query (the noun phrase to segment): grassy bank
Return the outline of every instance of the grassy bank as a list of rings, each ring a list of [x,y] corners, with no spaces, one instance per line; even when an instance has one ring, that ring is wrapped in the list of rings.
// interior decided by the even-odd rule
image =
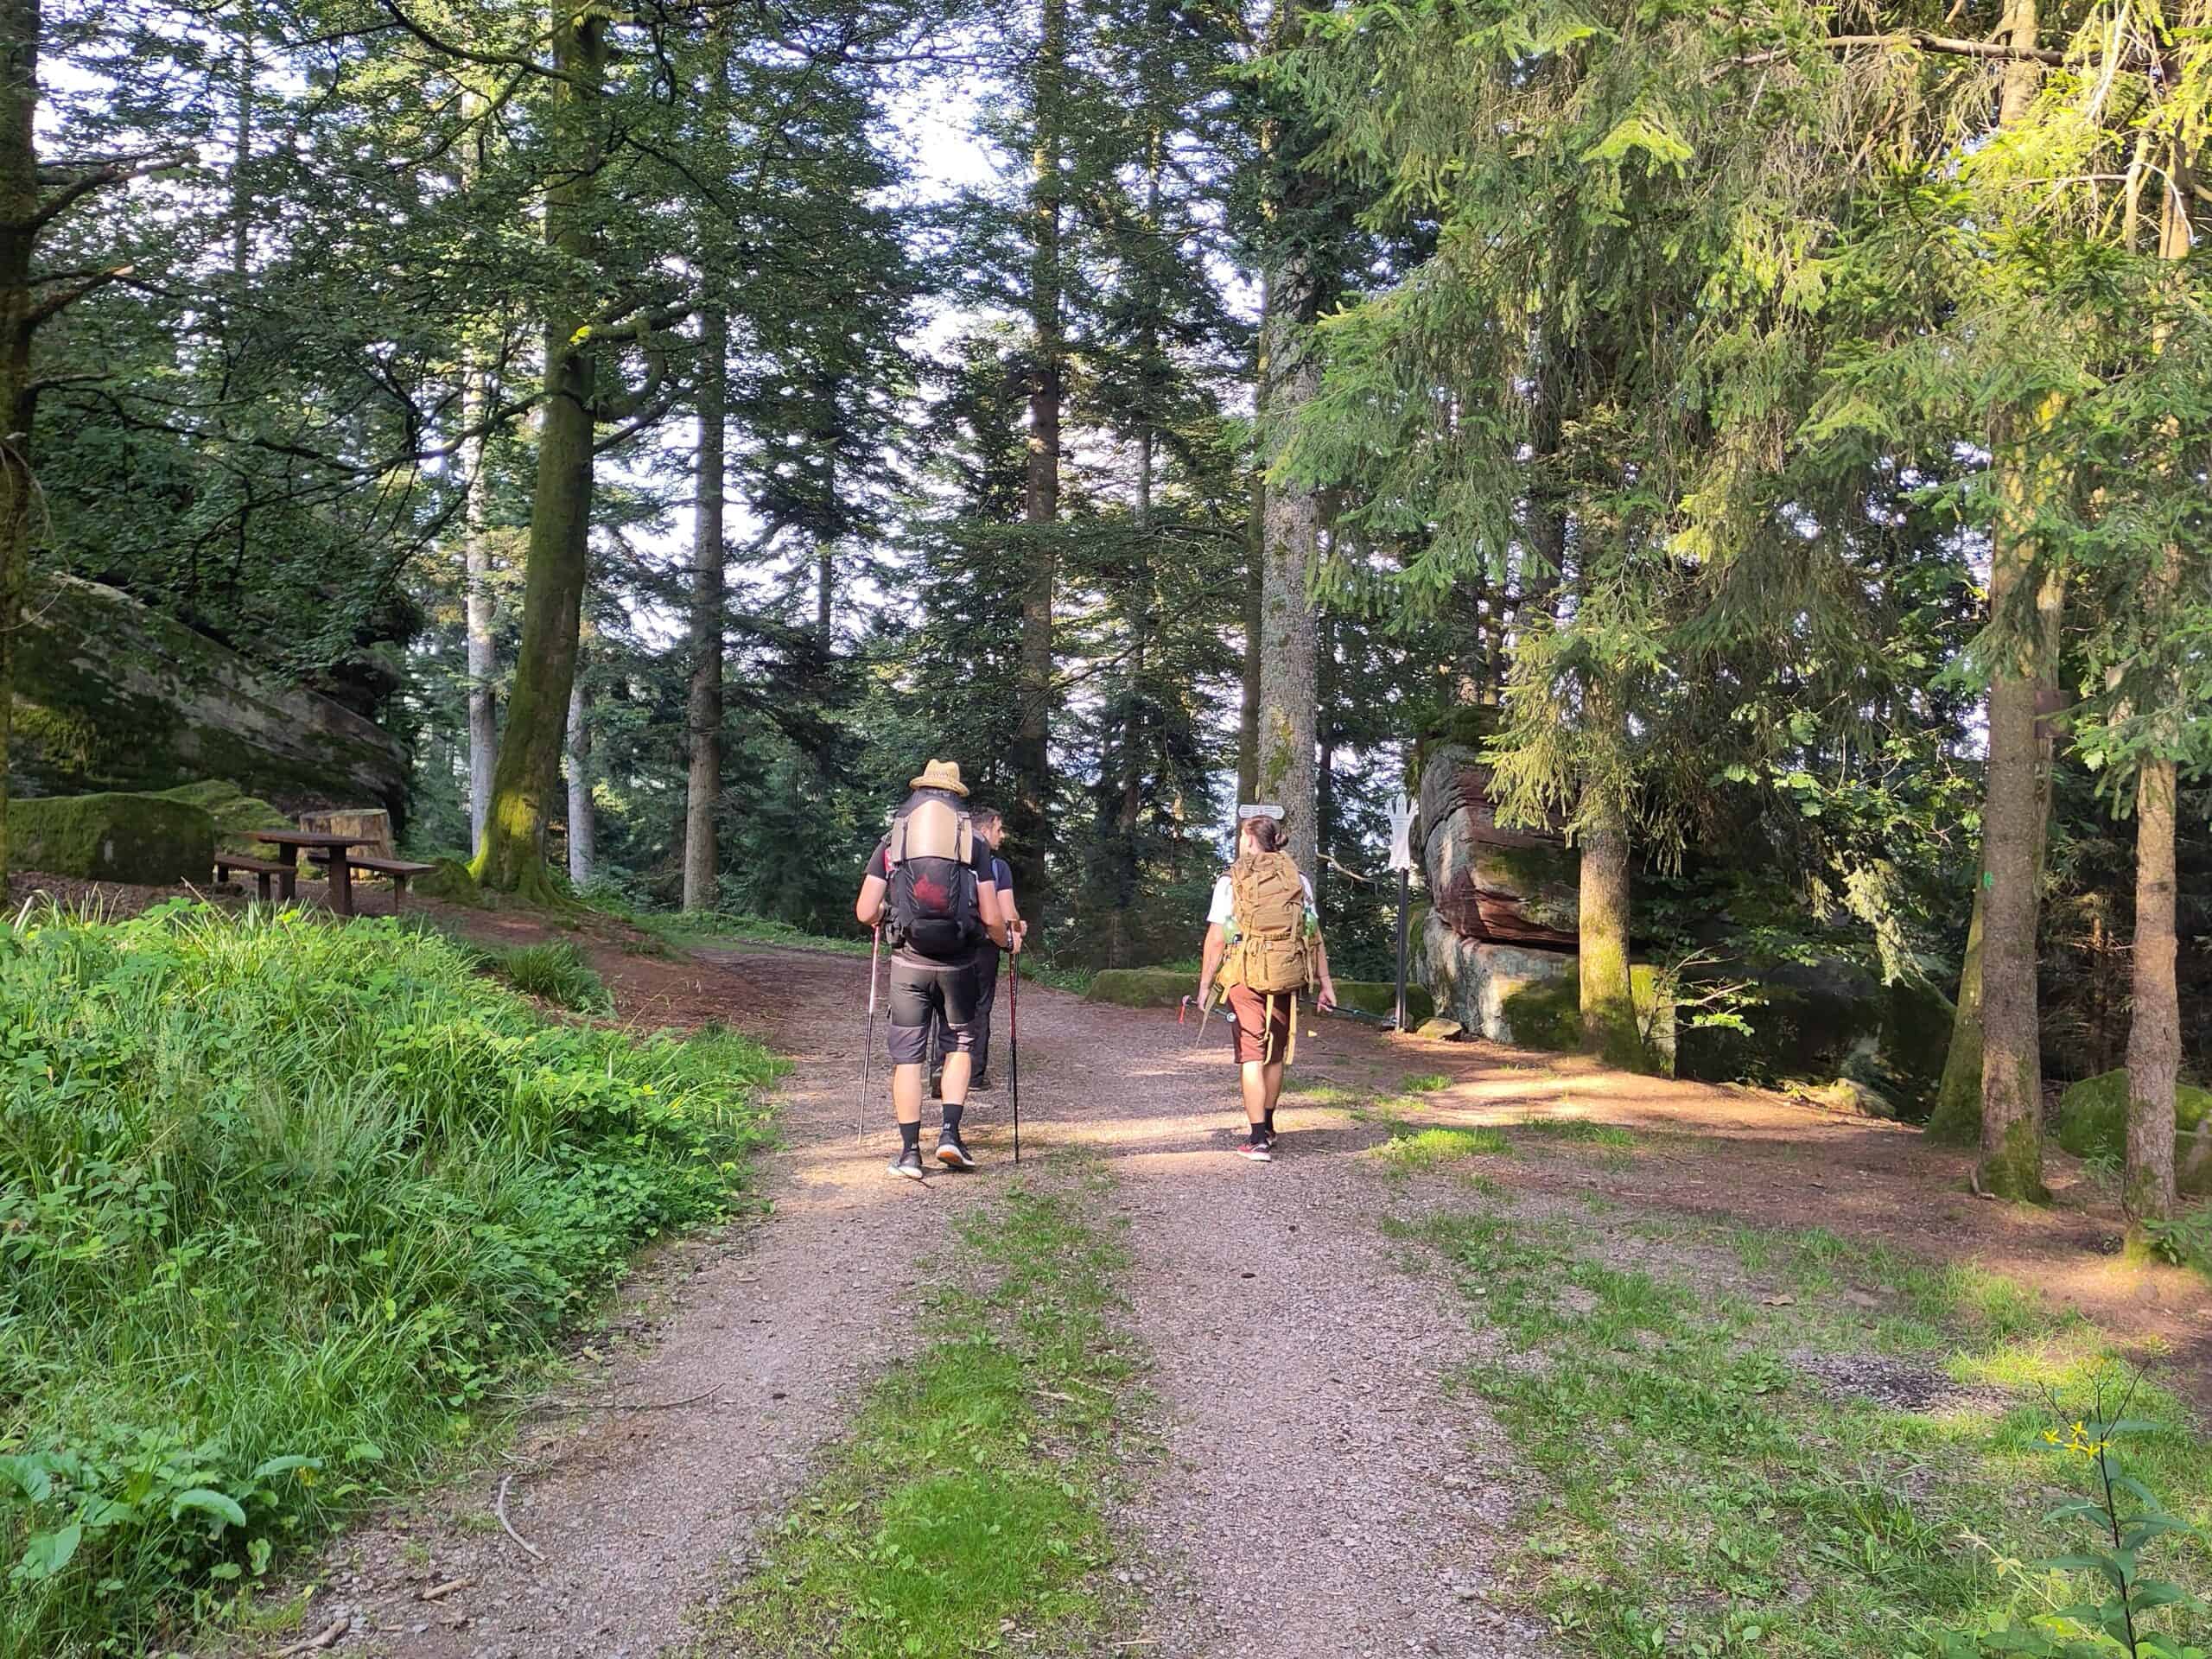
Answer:
[[[2090,1588],[2084,1577],[2000,1570],[1999,1559],[2033,1563],[2084,1546],[2082,1522],[2046,1518],[2067,1497],[2087,1496],[2082,1461],[2054,1454],[2044,1432],[2088,1417],[2100,1376],[2113,1375],[2096,1332],[2008,1280],[1847,1243],[1827,1233],[1735,1229],[1514,1203],[1487,1181],[1470,1198],[1395,1228],[1408,1244],[1441,1257],[1497,1336],[1497,1355],[1458,1379],[1497,1415],[1532,1478],[1504,1593],[1549,1617],[1563,1652],[1605,1656],[1762,1654],[1810,1659],[1915,1659],[1943,1652],[1944,1633],[1974,1631]],[[2167,1425],[2129,1439],[2130,1461],[2171,1508],[2201,1525],[2212,1518],[2212,1451],[2153,1382],[2139,1390],[2127,1415]],[[1385,1159],[1408,1170],[1540,1149],[1515,1131],[1404,1130]],[[2157,1539],[2144,1551],[2146,1565],[2201,1592],[2212,1584],[2212,1550],[2202,1535]],[[2202,1638],[2186,1613],[2152,1614],[2154,1625]],[[2089,1655],[2121,1649],[2057,1644],[2003,1650]]]
[[[894,1370],[871,1392],[825,1474],[768,1539],[741,1589],[713,1618],[705,1652],[849,1659],[1018,1651],[1070,1652],[1108,1620],[1106,1502],[1129,1457],[1124,1414],[1137,1363],[1127,1338],[1116,1329],[1116,1277],[1128,1260],[1116,1228],[1098,1220],[1106,1176],[1091,1167],[1068,1179],[1020,1184],[962,1227],[958,1250],[938,1274],[927,1323],[947,1335]]]
[[[254,1585],[282,1549],[366,1502],[465,1432],[493,1382],[550,1350],[643,1241],[727,1211],[764,1127],[754,1092],[773,1067],[756,1045],[727,1034],[637,1041],[594,1027],[552,1024],[473,969],[471,954],[432,933],[371,920],[346,925],[171,905],[118,925],[48,916],[0,935],[0,1656],[141,1650]]]

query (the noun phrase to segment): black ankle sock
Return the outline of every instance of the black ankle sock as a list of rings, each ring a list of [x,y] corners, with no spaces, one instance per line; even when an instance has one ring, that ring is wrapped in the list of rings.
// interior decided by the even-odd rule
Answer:
[[[1264,1126],[1266,1132],[1271,1135],[1274,1133],[1274,1109],[1268,1109],[1264,1115]]]
[[[903,1122],[899,1125],[901,1141],[902,1151],[918,1150],[921,1127],[918,1119],[915,1122]]]
[[[943,1128],[945,1132],[957,1135],[961,1118],[964,1110],[964,1103],[946,1102],[943,1109]]]
[[[1264,1138],[1265,1129],[1263,1124],[1248,1123],[1249,1138],[1255,1140]]]

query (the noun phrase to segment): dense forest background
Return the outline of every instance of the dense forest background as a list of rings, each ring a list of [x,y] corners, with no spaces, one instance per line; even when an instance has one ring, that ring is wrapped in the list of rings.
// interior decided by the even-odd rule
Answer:
[[[1693,1018],[1758,1023],[1762,976],[1830,963],[1957,998],[1954,1090],[1993,1189],[2034,1189],[2018,1141],[2044,1084],[2126,1065],[2149,1100],[2212,1063],[2212,836],[2206,829],[2207,455],[2207,19],[2133,1],[1527,8],[1496,3],[705,3],[543,10],[470,0],[0,4],[6,377],[6,606],[35,564],[111,583],[376,719],[411,746],[410,845],[469,861],[474,882],[546,898],[569,880],[645,903],[842,926],[861,859],[912,771],[943,755],[1009,813],[1017,879],[1049,958],[1090,967],[1188,957],[1236,798],[1284,799],[1347,973],[1388,973],[1385,808],[1440,734],[1485,744],[1503,816],[1563,833],[1580,856],[1582,1019],[1596,1047],[1628,1003],[1628,956],[1659,962]]]

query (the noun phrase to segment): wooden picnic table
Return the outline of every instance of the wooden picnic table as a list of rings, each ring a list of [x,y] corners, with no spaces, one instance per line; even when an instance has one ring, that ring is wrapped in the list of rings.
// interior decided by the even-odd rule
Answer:
[[[326,852],[328,857],[330,906],[340,916],[353,915],[351,874],[346,855],[353,848],[365,844],[372,838],[316,831],[285,830],[271,830],[251,832],[253,840],[280,849],[283,861],[296,872],[299,851],[305,848]]]

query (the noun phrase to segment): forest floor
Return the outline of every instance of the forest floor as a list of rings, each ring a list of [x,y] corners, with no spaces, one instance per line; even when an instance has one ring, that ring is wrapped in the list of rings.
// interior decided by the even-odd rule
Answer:
[[[1527,1524],[1544,1476],[1469,1377],[1501,1363],[1500,1307],[1474,1300],[1535,1261],[1489,1227],[1552,1240],[1559,1281],[1597,1311],[1626,1267],[1727,1285],[1808,1371],[1859,1397],[1918,1406],[1954,1386],[1876,1354],[1927,1302],[1925,1271],[2021,1287],[2085,1318],[2094,1338],[2146,1358],[2159,1381],[2212,1421],[2212,1289],[2199,1277],[2126,1259],[2111,1195],[2055,1157],[2056,1203],[2038,1210],[1978,1202],[1965,1191],[1966,1160],[1897,1126],[1835,1116],[1759,1091],[1628,1077],[1580,1061],[1471,1043],[1432,1043],[1326,1019],[1303,1036],[1277,1162],[1255,1166],[1230,1152],[1242,1125],[1221,1035],[1027,984],[1022,990],[1023,1180],[1052,1185],[1056,1165],[1095,1160],[1110,1179],[1082,1187],[1127,1247],[1115,1319],[1142,1367],[1118,1404],[1147,1446],[1113,1488],[1110,1620],[1041,1649],[1010,1618],[1004,1649],[1251,1659],[1406,1653],[1525,1656],[1551,1650],[1538,1606],[1560,1626],[1556,1597],[1528,1593]],[[587,917],[572,931],[613,992],[620,1019],[644,1027],[725,1024],[761,1039],[793,1064],[779,1090],[782,1142],[762,1180],[771,1213],[662,1249],[641,1265],[554,1395],[525,1405],[499,1460],[346,1534],[325,1555],[312,1604],[234,1650],[264,1654],[347,1618],[344,1652],[461,1659],[792,1653],[728,1608],[849,1448],[870,1389],[943,1334],[929,1307],[967,1227],[997,1225],[996,1196],[1012,1190],[1006,992],[999,998],[995,1088],[970,1103],[969,1139],[984,1167],[914,1185],[890,1178],[880,1084],[856,1136],[867,962],[825,952],[746,944],[679,953],[621,925]],[[433,909],[441,923],[490,944],[543,937],[543,923],[518,913]],[[1856,1322],[1845,1354],[1815,1354],[1797,1327],[1815,1316]]]

